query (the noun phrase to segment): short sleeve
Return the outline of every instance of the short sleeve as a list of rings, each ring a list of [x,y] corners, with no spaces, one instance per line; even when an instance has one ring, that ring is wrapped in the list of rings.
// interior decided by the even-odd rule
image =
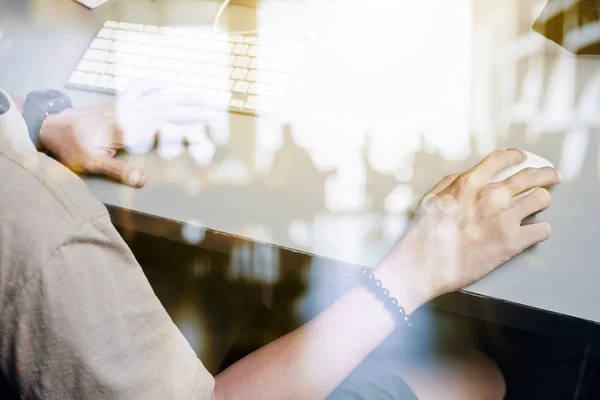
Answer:
[[[12,370],[6,371],[8,378],[26,399],[77,399],[148,400],[181,399],[208,400],[212,398],[214,381],[158,300],[141,268],[106,216],[87,223],[59,248],[52,255],[21,291],[4,325],[8,339],[0,350],[0,357],[9,360]]]

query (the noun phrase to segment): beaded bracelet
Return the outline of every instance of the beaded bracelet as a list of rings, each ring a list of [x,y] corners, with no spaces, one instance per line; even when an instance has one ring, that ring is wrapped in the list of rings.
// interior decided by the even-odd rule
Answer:
[[[366,282],[365,282],[368,289],[375,294],[378,299],[385,303],[386,308],[391,312],[392,312],[398,326],[404,325],[410,329],[411,324],[404,308],[400,306],[397,299],[393,297],[390,297],[390,293],[388,289],[384,288],[382,282],[376,278],[374,274],[368,269],[362,269],[362,274]]]

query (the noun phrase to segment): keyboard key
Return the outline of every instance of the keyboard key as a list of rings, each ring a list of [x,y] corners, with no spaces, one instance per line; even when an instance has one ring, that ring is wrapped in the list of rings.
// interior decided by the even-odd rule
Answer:
[[[187,48],[191,47],[191,44],[193,39],[190,37],[183,36],[181,37],[177,37],[175,44],[178,47],[183,48]]]
[[[165,47],[161,50],[163,50],[162,55],[164,58],[175,59],[183,59],[182,55],[182,51],[176,48],[169,47]]]
[[[261,96],[268,97],[280,98],[284,96],[284,91],[283,87],[279,86],[257,83],[253,83],[248,90],[248,94],[255,95]]]
[[[255,37],[251,36],[246,36],[244,39],[244,43],[254,45],[258,45],[259,43],[259,39]]]
[[[159,81],[161,78],[162,74],[162,70],[154,68],[148,71],[149,80],[155,81]]]
[[[105,72],[108,66],[106,63],[98,62],[94,61],[82,60],[78,65],[76,69],[80,71],[86,72],[90,72],[103,73]]]
[[[132,24],[130,30],[139,32],[143,31],[144,27],[142,24]]]
[[[283,62],[280,67],[279,71],[285,73],[289,74],[293,74],[295,70],[296,66],[296,64],[292,62]]]
[[[216,96],[215,94],[214,102],[216,105],[223,106],[227,106],[229,103],[232,97],[231,93],[228,91],[217,91]]]
[[[193,94],[198,92],[197,88],[189,87],[191,86],[177,85],[169,85],[164,89],[164,93],[169,94],[182,95]]]
[[[125,22],[120,22],[119,21],[118,26],[119,29],[128,30],[131,28],[131,23]]]
[[[95,83],[99,76],[99,74],[95,73],[87,73],[82,84],[86,86],[94,87]]]
[[[92,49],[88,49],[83,58],[86,60],[97,61],[106,61],[108,57],[109,53],[108,51]]]
[[[197,63],[193,62],[195,63],[190,63],[190,72],[194,74],[202,74],[205,68],[204,64],[200,63]]]
[[[214,88],[220,90],[227,91],[231,90],[234,84],[234,81],[230,79],[216,78],[215,79],[215,83]]]
[[[233,64],[234,67],[245,68],[248,66],[251,61],[252,60],[248,57],[242,56],[237,56]]]
[[[190,82],[193,75],[184,73],[179,73],[176,78],[175,81],[176,84],[181,85],[189,85]]]
[[[229,37],[229,40],[234,43],[243,43],[244,41],[244,37],[239,35],[233,35]]]
[[[134,65],[135,58],[136,56],[132,54],[124,53],[125,54],[120,54],[118,58],[119,62],[119,64],[128,65]]]
[[[146,68],[136,68],[135,71],[136,79],[141,80],[153,80],[152,77],[151,70]]]
[[[250,85],[248,82],[242,81],[235,81],[232,91],[238,93],[246,93]]]
[[[258,55],[258,49],[260,49],[256,46],[251,46],[248,50],[246,54],[247,56],[252,57],[257,57]]]
[[[233,69],[234,68],[228,67],[222,67],[222,66],[217,68],[215,75],[216,76],[223,78],[228,78],[231,76]]]
[[[132,58],[132,65],[140,67],[146,67],[149,63],[150,57],[141,55],[133,55]]]
[[[108,28],[103,28],[98,32],[97,36],[98,38],[109,39],[110,39],[113,32],[113,30]]]
[[[207,89],[217,89],[218,83],[218,78],[212,77],[206,77],[206,79],[204,79],[203,84],[202,86]]]
[[[115,74],[116,76],[116,68],[117,68],[116,64],[111,64],[113,63],[109,64],[105,72],[105,74],[114,76]]]
[[[144,32],[153,33],[157,33],[158,31],[158,27],[153,25],[146,25],[144,28]]]
[[[258,109],[258,104],[247,101],[244,107],[244,108],[253,111],[257,111]]]
[[[174,84],[176,82],[177,74],[176,72],[172,71],[161,71],[161,73],[159,77],[159,81],[166,83],[172,83]]]
[[[279,73],[275,72],[267,72],[254,70],[250,70],[250,71],[245,79],[251,82],[256,82],[272,84],[277,85],[287,85],[289,81],[289,75]]]
[[[125,37],[126,42],[127,41],[133,42],[137,42],[141,33],[133,31],[128,31]]]
[[[211,76],[217,76],[218,67],[214,65],[208,64],[204,64],[203,67],[202,72],[204,75]]]
[[[273,46],[275,46],[284,49],[294,50],[299,51],[304,50],[305,46],[303,43],[296,41],[284,40],[280,39],[282,40],[277,40],[273,42]]]
[[[237,55],[244,56],[248,50],[249,46],[244,44],[236,44],[232,52],[233,54]]]
[[[204,76],[194,74],[196,75],[192,75],[189,84],[195,87],[204,87],[204,83],[206,79]]]
[[[110,40],[104,39],[94,39],[90,46],[90,48],[95,49],[105,50],[109,50],[113,44],[114,43]]]
[[[232,107],[236,108],[240,108],[240,109],[244,108],[244,101],[239,99],[232,99],[229,104]]]
[[[109,53],[106,60],[105,61],[109,63],[114,63],[118,62],[118,53],[113,52],[109,52]]]
[[[206,43],[205,41],[200,39],[194,38],[191,43],[190,46],[190,48],[197,50],[204,50]]]
[[[98,77],[98,78],[95,82],[95,86],[99,88],[106,88],[109,86],[108,85],[113,78],[112,76],[108,75],[102,75]]]
[[[86,73],[79,71],[75,71],[71,76],[69,79],[68,83],[75,85],[80,85],[84,83],[85,79]]]
[[[215,101],[216,96],[217,92],[214,90],[201,90],[199,94],[200,101],[205,104],[210,105],[214,103]]]
[[[108,88],[111,89],[115,90],[119,92],[123,92],[131,85],[132,81],[133,80],[125,78],[119,77],[114,77],[110,83],[109,82]]]
[[[138,40],[139,43],[147,44],[154,43],[154,35],[149,33],[141,32],[143,33],[140,33]]]
[[[134,67],[130,65],[117,65],[115,69],[115,76],[126,77],[135,77],[135,67]]]
[[[181,73],[186,73],[192,72],[191,69],[192,63],[187,61],[180,61],[176,63],[175,70]]]
[[[262,58],[273,59],[280,59],[281,57],[281,50],[280,50],[276,48],[260,46],[257,49],[258,57]]]
[[[279,59],[283,60],[284,61],[290,61],[295,62],[299,60],[300,54],[298,51],[294,50],[284,50],[279,54]]]
[[[235,68],[231,76],[234,79],[238,80],[242,80],[246,79],[247,73],[248,75],[248,70],[244,68]]]
[[[231,66],[235,61],[235,56],[227,54],[228,55],[222,54],[206,54],[204,62],[220,65],[227,66]]]
[[[217,53],[222,53],[229,54],[231,51],[232,46],[236,46],[233,44],[228,42],[214,41],[208,40],[210,41],[205,41],[203,44],[203,48],[205,51]]]
[[[112,31],[111,39],[116,40],[126,41],[127,35],[128,32],[127,32],[123,30],[117,29]]]
[[[114,41],[110,49],[112,51],[119,53],[134,53],[139,45],[135,43],[130,42],[126,42]]]
[[[118,26],[118,22],[109,20],[105,22],[103,26],[107,28],[117,28]]]
[[[217,41],[228,41],[229,39],[229,35],[205,31],[200,31],[202,32],[198,32],[197,36],[208,40]]]
[[[142,55],[150,56],[154,56],[156,55],[156,51],[154,46],[143,44],[138,46],[138,51],[135,53]]]

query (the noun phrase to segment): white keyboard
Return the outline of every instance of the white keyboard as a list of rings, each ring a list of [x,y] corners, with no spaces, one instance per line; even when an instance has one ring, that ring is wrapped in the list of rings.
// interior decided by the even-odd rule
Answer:
[[[286,88],[304,49],[304,43],[292,40],[264,39],[259,37],[222,34],[192,28],[164,27],[113,21],[107,21],[100,30],[69,79],[66,87],[105,93],[118,94],[126,91],[134,80],[158,81],[164,83],[168,92],[198,95],[202,102],[208,107],[251,115],[268,115],[275,111],[285,93]]]

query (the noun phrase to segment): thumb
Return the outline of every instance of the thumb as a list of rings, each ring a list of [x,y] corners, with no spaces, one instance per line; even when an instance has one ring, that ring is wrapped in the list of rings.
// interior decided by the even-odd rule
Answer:
[[[91,173],[106,176],[114,180],[133,187],[138,188],[142,187],[146,182],[146,178],[142,171],[128,162],[107,156],[101,156],[95,158],[90,164],[87,169],[89,173]]]

